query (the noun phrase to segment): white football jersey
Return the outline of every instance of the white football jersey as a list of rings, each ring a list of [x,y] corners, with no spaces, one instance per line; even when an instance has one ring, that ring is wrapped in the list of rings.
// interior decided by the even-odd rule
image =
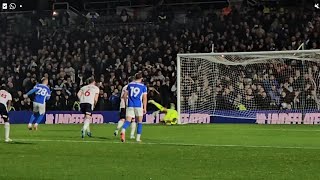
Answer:
[[[120,98],[121,96],[120,109],[122,108],[126,108],[126,107],[128,104],[128,98],[125,103],[125,100],[122,98],[124,94],[127,90],[127,85],[125,85],[122,90],[121,94]]]
[[[92,105],[92,107],[94,107],[94,103],[95,95],[100,93],[98,92],[100,91],[98,87],[94,85],[88,85],[84,86],[79,90],[82,91],[82,95],[80,97],[80,103],[88,103]]]
[[[6,107],[7,107],[7,103],[8,101],[12,101],[12,97],[10,93],[4,90],[0,90],[0,103],[4,104],[5,106]]]

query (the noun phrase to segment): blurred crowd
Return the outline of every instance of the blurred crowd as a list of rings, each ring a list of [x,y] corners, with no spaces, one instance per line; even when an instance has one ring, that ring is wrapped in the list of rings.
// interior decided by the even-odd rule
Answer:
[[[305,43],[305,49],[316,49],[320,47],[320,13],[314,10],[307,10],[302,8],[293,10],[284,8],[272,9],[248,8],[244,9],[232,8],[230,12],[212,11],[187,11],[184,24],[174,21],[174,14],[168,18],[161,18],[165,15],[159,16],[158,22],[129,24],[126,20],[133,19],[124,11],[120,18],[124,23],[111,26],[102,26],[98,24],[88,27],[68,27],[69,20],[64,20],[65,25],[62,30],[47,31],[48,26],[38,26],[30,33],[22,33],[9,37],[4,32],[0,36],[0,83],[7,85],[14,98],[13,105],[16,110],[31,110],[31,98],[25,99],[21,96],[29,90],[44,76],[50,79],[49,84],[53,94],[47,105],[48,110],[70,110],[78,108],[76,93],[85,82],[88,77],[94,76],[100,84],[100,94],[96,110],[119,110],[121,88],[127,83],[127,78],[139,71],[143,71],[144,81],[148,88],[148,97],[166,106],[171,102],[176,102],[176,54],[181,53],[190,53],[211,52],[213,43],[215,52],[257,51],[290,50],[298,48],[301,43]],[[222,76],[215,88],[207,88],[209,94],[216,92],[218,108],[236,109],[234,100],[245,104],[247,109],[255,107],[266,109],[271,107],[288,109],[295,108],[301,108],[299,99],[304,99],[314,106],[315,92],[313,83],[309,81],[307,75],[297,68],[290,68],[293,73],[282,79],[281,73],[274,73],[282,67],[265,64],[265,70],[269,73],[258,73],[254,66],[242,70],[243,75],[237,76],[237,87],[229,82],[231,76]],[[190,107],[200,102],[197,91],[184,98]],[[319,72],[317,66],[310,65],[311,71],[315,73]],[[296,84],[300,84],[303,78],[306,83],[303,90]],[[255,73],[245,76],[249,71]],[[244,77],[250,77],[251,83]],[[149,110],[154,110],[153,106],[149,106]],[[289,63],[285,67],[293,66]],[[234,99],[231,103],[229,98]]]
[[[242,111],[247,110],[281,110],[304,109],[320,109],[320,77],[319,64],[320,53],[316,54],[312,54],[307,57],[308,61],[296,60],[299,55],[294,58],[288,58],[294,56],[290,53],[278,55],[287,58],[272,58],[278,56],[274,54],[270,59],[265,58],[269,55],[263,55],[261,63],[250,63],[250,61],[246,61],[241,65],[214,64],[206,60],[200,59],[191,60],[189,63],[184,63],[182,70],[184,77],[182,77],[181,98],[182,109],[199,111],[210,110],[238,110]],[[237,56],[232,55],[227,55],[223,57],[229,60]],[[239,60],[247,56],[238,55]],[[255,56],[258,58],[262,56]]]

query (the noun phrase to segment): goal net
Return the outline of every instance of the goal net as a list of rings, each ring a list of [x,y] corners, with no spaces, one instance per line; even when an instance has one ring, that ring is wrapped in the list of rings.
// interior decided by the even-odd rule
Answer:
[[[312,110],[316,111],[320,109],[320,94],[319,90],[320,76],[320,50],[297,50],[293,51],[246,52],[226,53],[185,54],[178,54],[177,59],[178,66],[177,77],[177,106],[180,117],[180,123],[196,122],[200,122],[201,118],[216,117],[251,119],[255,119],[256,111],[261,110],[286,111],[303,110]],[[189,118],[196,113],[192,120]]]

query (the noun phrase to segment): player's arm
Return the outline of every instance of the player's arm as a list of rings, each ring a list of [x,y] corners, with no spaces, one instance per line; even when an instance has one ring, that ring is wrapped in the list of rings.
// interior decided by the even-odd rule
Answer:
[[[80,89],[77,94],[78,99],[80,100],[83,94],[83,90],[81,89]]]
[[[12,103],[12,97],[10,93],[8,99],[7,103],[7,107],[8,111],[11,109]]]
[[[128,92],[129,91],[125,90],[121,98],[124,100],[125,104],[125,106],[127,106],[127,102],[126,104],[128,97]]]
[[[50,99],[51,95],[51,91],[49,90],[48,90],[46,98],[46,102],[47,101]]]
[[[94,105],[95,107],[98,101],[99,95],[99,93],[96,93],[94,99]]]
[[[148,104],[147,96],[147,87],[144,87],[143,90],[143,95],[142,99],[143,103],[143,107],[144,115],[146,113],[147,109],[147,102]]]
[[[143,105],[144,113],[146,113],[147,109],[147,93],[144,93],[143,96]]]
[[[30,95],[34,93],[38,90],[35,86],[33,89],[32,89],[24,95],[24,98],[26,98]]]
[[[94,90],[97,90],[95,91],[94,102],[94,107],[95,107],[98,101],[100,89],[98,87]]]
[[[7,105],[8,111],[10,111],[12,103],[12,101],[10,100],[8,100]]]
[[[126,107],[127,105],[127,103],[126,103],[128,99],[128,87],[127,85],[126,89],[123,90],[123,93],[121,98],[124,100],[125,104]]]
[[[46,97],[46,101],[48,101],[50,99],[51,95],[49,93]]]

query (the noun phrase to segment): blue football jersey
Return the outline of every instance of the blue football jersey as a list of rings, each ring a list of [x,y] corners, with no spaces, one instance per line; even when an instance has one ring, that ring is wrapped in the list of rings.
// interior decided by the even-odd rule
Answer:
[[[42,104],[46,104],[44,103],[49,99],[51,95],[51,91],[50,91],[49,87],[43,84],[37,84],[34,88],[27,93],[29,95],[33,93],[35,93],[34,102]]]
[[[147,92],[147,88],[144,84],[135,82],[130,82],[127,87],[128,95],[128,107],[142,108],[143,107],[143,103],[142,100],[143,94],[146,94]]]

